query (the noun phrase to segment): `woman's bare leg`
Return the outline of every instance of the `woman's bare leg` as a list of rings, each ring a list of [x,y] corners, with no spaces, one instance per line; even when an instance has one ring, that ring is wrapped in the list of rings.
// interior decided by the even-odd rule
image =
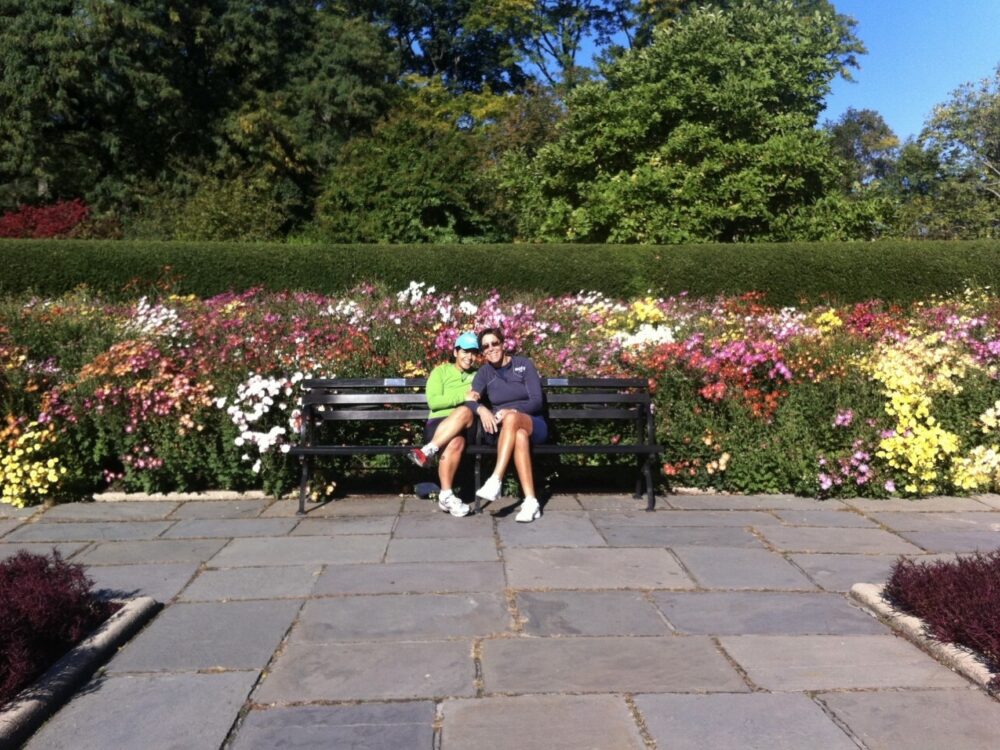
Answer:
[[[516,434],[513,458],[523,493],[526,498],[536,497],[535,490],[530,450],[530,434],[522,429],[518,429]]]
[[[508,467],[515,450],[518,433],[522,431],[530,437],[533,429],[533,425],[530,416],[520,413],[506,415],[501,423],[501,427],[497,445],[497,463],[492,475],[501,480]]]
[[[458,436],[451,439],[441,453],[438,468],[440,482],[441,491],[452,489],[454,479],[460,464],[465,446],[465,436]],[[438,437],[436,431],[434,439]]]
[[[462,433],[473,424],[474,414],[468,407],[460,406],[439,423],[430,442],[440,450],[454,438]]]

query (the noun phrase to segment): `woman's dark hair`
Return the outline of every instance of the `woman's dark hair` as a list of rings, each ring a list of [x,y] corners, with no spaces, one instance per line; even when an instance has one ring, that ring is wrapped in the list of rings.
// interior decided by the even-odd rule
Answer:
[[[498,339],[501,344],[503,344],[505,340],[502,330],[499,328],[490,327],[482,330],[478,335],[478,340],[481,352],[483,349],[483,338],[487,335],[491,334]]]

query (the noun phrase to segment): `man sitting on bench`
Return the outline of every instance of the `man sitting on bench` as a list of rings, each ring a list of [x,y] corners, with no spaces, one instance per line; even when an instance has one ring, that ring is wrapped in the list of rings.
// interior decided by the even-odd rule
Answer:
[[[443,363],[433,369],[426,383],[426,397],[431,411],[424,430],[425,446],[410,451],[408,457],[418,466],[426,468],[440,451],[438,470],[441,488],[438,501],[439,508],[456,517],[466,516],[471,508],[454,494],[452,487],[466,443],[465,434],[474,424],[478,404],[469,400],[471,385],[478,365],[479,343],[475,334],[466,331],[456,339],[452,361]]]

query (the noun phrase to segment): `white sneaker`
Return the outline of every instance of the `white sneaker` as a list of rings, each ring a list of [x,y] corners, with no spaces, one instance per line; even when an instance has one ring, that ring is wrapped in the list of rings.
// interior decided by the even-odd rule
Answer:
[[[477,497],[488,502],[494,502],[499,498],[502,487],[499,479],[491,475],[476,493]]]
[[[470,510],[469,506],[461,501],[459,497],[455,495],[450,491],[446,491],[439,494],[438,505],[441,510],[449,513],[455,517],[463,517],[469,514]]]
[[[516,522],[529,523],[539,518],[541,514],[539,503],[537,499],[533,497],[525,498],[518,513],[515,518]]]

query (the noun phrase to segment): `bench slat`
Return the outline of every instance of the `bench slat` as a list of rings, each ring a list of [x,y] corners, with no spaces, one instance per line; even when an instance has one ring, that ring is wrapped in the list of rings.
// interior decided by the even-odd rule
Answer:
[[[358,404],[386,405],[391,404],[416,404],[426,406],[427,402],[423,393],[403,394],[368,393],[364,394],[354,393],[347,394],[311,392],[303,395],[302,403],[315,405]]]

